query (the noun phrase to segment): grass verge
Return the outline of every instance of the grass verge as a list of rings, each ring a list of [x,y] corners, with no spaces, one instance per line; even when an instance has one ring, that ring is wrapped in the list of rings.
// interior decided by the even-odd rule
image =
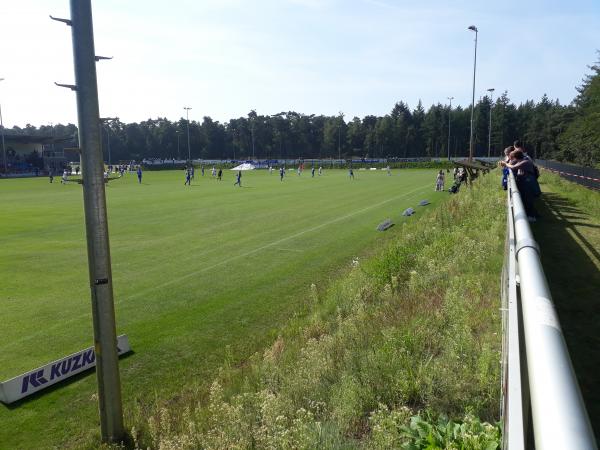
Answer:
[[[138,406],[128,418],[134,447],[169,449],[206,448],[498,448],[500,439],[498,427],[487,423],[497,421],[500,390],[500,284],[505,226],[505,195],[494,176],[487,176],[418,220],[404,222],[401,235],[380,254],[365,261],[355,260],[355,266],[347,275],[325,287],[313,285],[305,300],[307,314],[299,314],[290,320],[270,347],[241,363],[226,359],[208,391],[184,388],[178,398]]]

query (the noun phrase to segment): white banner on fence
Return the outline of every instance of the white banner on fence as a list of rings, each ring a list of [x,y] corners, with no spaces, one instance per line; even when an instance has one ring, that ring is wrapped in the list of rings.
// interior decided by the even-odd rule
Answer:
[[[90,347],[83,350],[11,379],[4,382],[0,383],[0,401],[6,404],[9,404],[91,368],[96,366],[96,360],[94,347]],[[117,348],[119,356],[129,352],[131,349],[126,335],[121,335],[117,337]]]

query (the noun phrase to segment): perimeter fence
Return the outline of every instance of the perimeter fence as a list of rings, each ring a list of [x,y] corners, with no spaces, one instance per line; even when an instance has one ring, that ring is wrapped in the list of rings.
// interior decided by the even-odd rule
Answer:
[[[509,178],[507,205],[507,233],[504,268],[502,278],[503,324],[502,387],[503,448],[510,450],[539,449],[562,449],[595,450],[597,446],[587,412],[580,391],[540,259],[540,248],[534,239],[515,179],[511,171]]]
[[[536,160],[536,164],[550,171],[558,174],[562,177],[568,180],[592,189],[600,190],[600,170],[594,168],[569,164],[548,160]]]

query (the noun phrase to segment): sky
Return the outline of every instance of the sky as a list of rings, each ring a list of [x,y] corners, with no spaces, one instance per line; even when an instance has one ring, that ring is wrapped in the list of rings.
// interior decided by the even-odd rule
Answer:
[[[346,120],[367,115],[386,115],[400,99],[414,109],[420,99],[426,108],[454,96],[453,105],[470,106],[472,91],[474,33],[466,28],[473,23],[478,29],[476,99],[486,94],[487,88],[495,88],[495,95],[507,90],[509,98],[517,104],[530,99],[539,100],[543,94],[569,104],[590,65],[600,58],[600,1],[594,0],[456,0],[158,0],[106,0],[92,1],[96,54],[115,58],[97,63],[100,112],[102,117],[118,117],[125,123],[160,117],[176,120],[185,116],[184,106],[190,106],[190,120],[201,121],[205,115],[222,122],[256,111],[266,115],[286,111],[330,115],[344,114]],[[0,79],[0,101],[5,127],[76,122],[75,92],[54,86],[54,82],[74,84],[71,32],[67,25],[50,20],[48,16],[70,18],[68,0],[1,0],[0,5]]]

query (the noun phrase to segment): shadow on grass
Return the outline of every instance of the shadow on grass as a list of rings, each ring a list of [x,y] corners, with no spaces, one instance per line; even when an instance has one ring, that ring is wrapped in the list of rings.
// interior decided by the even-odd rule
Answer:
[[[96,366],[90,368],[71,377],[65,379],[55,384],[34,393],[22,399],[9,404],[0,403],[0,405],[6,409],[11,410],[17,409],[21,406],[30,402],[32,402],[45,395],[49,394],[49,393],[62,388],[81,379],[95,374]],[[119,361],[122,361],[134,355],[136,353],[132,350],[127,353],[119,357]]]
[[[544,194],[538,206],[543,219],[532,226],[536,239],[540,245],[542,262],[573,364],[597,440],[600,441],[600,386],[598,382],[598,371],[600,367],[600,262],[599,242],[590,242],[580,230],[585,227],[598,228],[598,226],[588,222],[591,217],[567,198],[559,194],[550,192]]]

